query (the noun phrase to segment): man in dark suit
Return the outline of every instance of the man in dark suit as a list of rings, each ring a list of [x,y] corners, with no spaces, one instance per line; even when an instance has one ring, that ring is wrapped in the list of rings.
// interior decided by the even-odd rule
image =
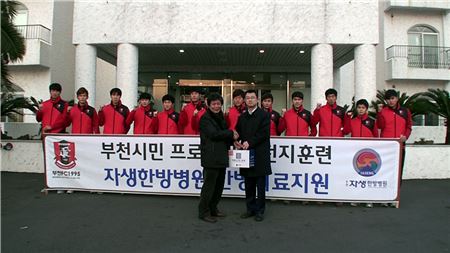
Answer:
[[[247,111],[240,115],[236,126],[236,130],[239,135],[239,142],[235,142],[235,146],[240,149],[249,150],[254,150],[255,154],[255,163],[254,167],[240,169],[240,173],[245,179],[245,190],[247,211],[241,215],[241,218],[247,218],[255,216],[255,221],[261,221],[264,219],[265,203],[266,176],[271,174],[270,151],[270,114],[257,106],[258,101],[258,97],[255,90],[248,90],[245,94],[245,100],[247,107]]]

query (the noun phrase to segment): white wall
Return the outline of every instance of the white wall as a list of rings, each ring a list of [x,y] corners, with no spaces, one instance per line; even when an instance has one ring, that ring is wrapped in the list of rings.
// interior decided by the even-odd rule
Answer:
[[[40,1],[32,0],[20,0],[20,2],[26,6],[29,11],[28,14],[28,24],[31,25],[35,25],[39,24],[51,29],[53,28],[53,5],[54,1],[52,0],[38,0]]]
[[[242,1],[163,1],[159,2],[129,1],[76,1],[74,12],[74,33],[73,40],[74,44],[85,43],[116,43],[120,42],[135,43],[350,43],[354,44],[363,43],[374,44],[378,43],[378,1],[369,0],[351,1],[331,1],[327,0],[309,1],[292,1],[274,0],[261,2],[256,0]]]
[[[102,106],[110,102],[110,97],[109,92],[112,88],[116,87],[116,66],[113,65],[97,57],[96,86],[96,108],[97,110]],[[125,92],[127,91],[122,91]]]

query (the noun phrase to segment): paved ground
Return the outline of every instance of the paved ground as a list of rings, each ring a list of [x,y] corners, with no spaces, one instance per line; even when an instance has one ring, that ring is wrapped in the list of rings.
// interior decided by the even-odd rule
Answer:
[[[321,206],[313,205],[303,206],[299,203],[284,204],[280,201],[268,203],[265,222],[258,223],[251,219],[241,220],[238,215],[244,210],[244,199],[223,199],[220,206],[229,216],[215,224],[209,224],[195,218],[198,198],[162,196],[108,194],[99,195],[79,192],[71,195],[51,193],[47,196],[39,192],[43,186],[44,179],[42,174],[2,173],[1,249],[3,253],[71,252],[75,253],[90,252],[248,252],[435,252],[450,252],[450,180],[414,180],[403,182],[401,209],[377,207],[372,209],[348,206],[337,208],[328,204]]]

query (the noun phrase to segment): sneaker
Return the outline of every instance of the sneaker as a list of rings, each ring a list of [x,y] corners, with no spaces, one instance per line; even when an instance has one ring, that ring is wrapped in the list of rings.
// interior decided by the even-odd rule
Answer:
[[[337,207],[342,207],[344,205],[343,202],[336,202],[335,205]]]
[[[309,201],[302,201],[302,205],[309,205]]]
[[[264,220],[264,216],[261,214],[256,214],[255,218],[254,219],[255,221],[260,222]]]
[[[200,219],[206,222],[212,223],[216,223],[217,221],[217,219],[211,216],[204,216],[206,217],[201,217]]]
[[[358,205],[358,203],[352,202],[349,204],[354,207],[357,207]]]
[[[218,210],[215,211],[217,212],[211,213],[212,218],[213,217],[219,217],[221,218],[226,217],[226,214]]]
[[[372,208],[373,207],[373,203],[366,203],[366,207],[368,208]]]
[[[381,206],[385,207],[389,207],[389,204],[387,203],[382,203]]]
[[[67,190],[66,194],[67,192],[67,194],[71,194],[75,191],[71,190]]]
[[[396,209],[397,205],[396,203],[390,203],[390,204],[391,207],[395,207]]]
[[[255,216],[255,214],[251,212],[246,212],[242,214],[241,214],[240,218],[245,219],[249,218],[253,216]]]
[[[57,194],[63,194],[65,192],[62,190],[57,190]]]

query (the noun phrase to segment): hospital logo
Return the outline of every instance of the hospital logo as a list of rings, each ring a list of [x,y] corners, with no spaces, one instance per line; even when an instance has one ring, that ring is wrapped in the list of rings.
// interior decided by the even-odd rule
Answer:
[[[372,149],[362,149],[356,153],[353,159],[353,166],[355,170],[358,174],[362,176],[367,177],[373,176],[380,170],[382,162],[380,156],[377,152]]]
[[[75,152],[75,143],[63,140],[59,142],[54,142],[55,162],[55,163],[59,168],[67,170],[71,169],[76,166],[75,159],[76,161]]]

